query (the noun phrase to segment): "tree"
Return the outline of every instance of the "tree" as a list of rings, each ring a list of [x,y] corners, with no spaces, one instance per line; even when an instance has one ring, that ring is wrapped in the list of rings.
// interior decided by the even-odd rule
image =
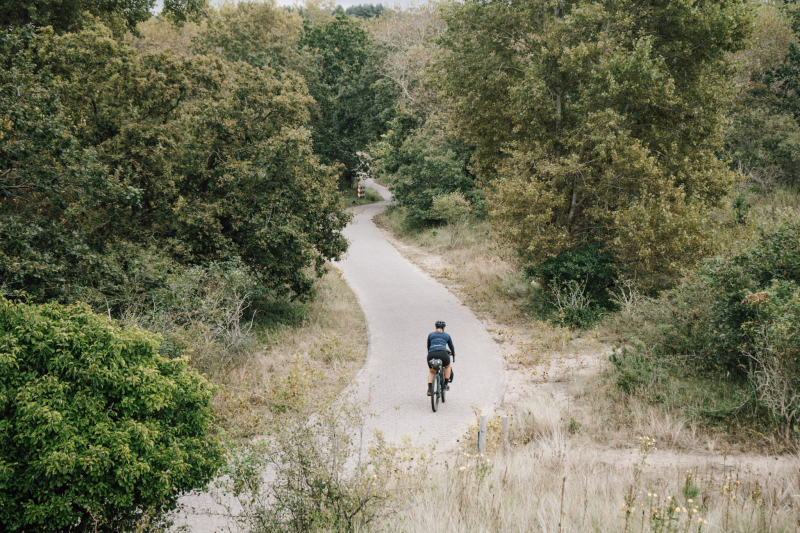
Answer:
[[[344,10],[345,15],[368,19],[380,16],[385,10],[384,6],[380,3],[376,4],[359,4],[355,6],[351,6]]]
[[[187,365],[186,359],[168,359],[158,354],[160,338],[136,328],[124,330],[108,318],[92,313],[85,303],[64,307],[57,304],[31,305],[0,299],[0,502],[0,526],[5,531],[126,531],[144,520],[159,522],[181,493],[205,486],[224,462],[220,445],[210,434],[212,385]]]
[[[418,115],[426,115],[440,110],[441,106],[434,86],[430,83],[426,72],[431,61],[439,55],[442,48],[438,40],[445,32],[446,26],[439,14],[438,8],[435,4],[429,3],[397,11],[384,11],[381,16],[368,22],[367,26],[374,40],[386,50],[382,64],[379,68],[382,74],[393,81],[401,91],[399,105],[400,109],[408,108]]]
[[[371,146],[376,158],[375,171],[378,176],[390,184],[394,196],[400,206],[406,208],[406,215],[412,224],[428,224],[440,219],[433,210],[435,197],[457,193],[466,197],[478,215],[485,213],[485,200],[483,192],[476,187],[475,178],[467,168],[472,151],[470,146],[466,145],[447,131],[445,120],[439,114],[421,118],[399,111],[397,118],[391,123],[392,128],[381,141]]]
[[[217,54],[229,61],[244,61],[255,67],[268,66],[279,71],[303,71],[309,67],[306,63],[314,60],[301,53],[297,46],[297,42],[300,36],[301,22],[299,15],[277,6],[274,1],[260,2],[239,2],[235,4],[226,3],[211,12],[207,24],[194,41],[195,52],[206,54]]]
[[[746,1],[720,2],[712,0],[683,4],[613,0],[605,2],[537,0],[502,2],[471,0],[447,5],[443,15],[449,29],[442,42],[448,51],[436,66],[438,81],[458,126],[476,147],[474,167],[480,178],[491,182],[490,215],[529,265],[536,266],[565,251],[577,249],[594,239],[604,243],[615,255],[627,274],[652,287],[671,282],[683,266],[690,265],[709,251],[707,211],[726,195],[735,177],[720,160],[722,117],[729,99],[730,53],[744,48],[753,16]]]
[[[338,162],[345,166],[345,178],[348,182],[354,177],[358,162],[357,152],[362,150],[384,132],[393,115],[397,91],[393,84],[381,76],[377,69],[380,62],[379,50],[359,22],[351,19],[343,13],[338,13],[331,20],[315,25],[306,19],[300,44],[312,52],[319,60],[319,76],[315,79],[309,79],[309,91],[316,101],[311,118],[315,150],[326,164]]]
[[[38,27],[52,26],[59,33],[78,29],[84,19],[84,13],[88,12],[95,17],[99,17],[118,29],[120,36],[126,29],[135,32],[137,24],[150,19],[157,0],[111,0],[107,1],[85,0],[0,0],[0,28],[25,26],[29,24]],[[184,21],[201,16],[207,5],[207,0],[165,0],[163,7],[163,13],[178,21]]]
[[[791,11],[771,4],[760,4],[758,8],[752,47],[737,54],[737,59],[743,66],[737,81],[739,90],[730,113],[730,124],[726,131],[726,151],[730,156],[734,167],[748,177],[750,183],[767,186],[780,183],[794,185],[800,183],[800,110],[795,103],[797,99],[797,88],[800,81],[800,58],[791,21]]]
[[[38,299],[72,300],[82,287],[123,286],[131,249],[155,246],[184,266],[240,257],[268,289],[280,294],[305,295],[327,260],[341,256],[347,245],[340,231],[350,218],[336,190],[337,170],[320,164],[312,151],[310,133],[306,128],[310,100],[302,80],[294,75],[276,76],[273,71],[205,56],[186,57],[167,52],[141,53],[114,39],[102,24],[94,23],[75,33],[57,35],[45,29],[24,44],[23,31],[6,33],[0,94],[9,112],[0,149],[0,169],[6,170],[0,205],[0,276],[15,288],[23,287]]]

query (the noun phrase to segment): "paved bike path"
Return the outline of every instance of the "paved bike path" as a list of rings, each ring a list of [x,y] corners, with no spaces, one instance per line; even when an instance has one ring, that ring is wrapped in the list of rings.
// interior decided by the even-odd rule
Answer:
[[[501,401],[505,385],[505,375],[500,350],[477,318],[448,290],[400,255],[372,222],[372,218],[384,210],[389,201],[354,208],[354,219],[343,232],[350,242],[346,256],[338,264],[346,280],[357,296],[367,321],[369,347],[365,365],[357,376],[354,384],[362,398],[369,401],[370,410],[376,415],[369,424],[370,428],[380,429],[389,441],[397,442],[408,434],[414,443],[426,445],[438,442],[439,447],[450,448],[474,419],[472,405],[488,414]],[[454,364],[455,376],[445,404],[441,404],[437,413],[432,412],[430,398],[426,396],[426,339],[436,320],[444,320],[453,339],[457,356]],[[387,189],[370,184],[388,200],[391,196]]]
[[[369,341],[366,362],[352,384],[357,394],[376,416],[367,421],[367,430],[380,429],[388,441],[398,443],[408,434],[416,446],[438,443],[439,449],[452,447],[474,419],[472,405],[488,414],[503,398],[505,378],[500,351],[483,326],[455,296],[400,255],[372,222],[372,218],[386,208],[388,201],[354,208],[355,217],[343,232],[351,242],[346,256],[337,265],[357,297],[366,317]],[[456,347],[455,379],[444,403],[436,414],[431,411],[430,398],[426,396],[426,339],[436,320],[445,320]],[[193,533],[219,533],[238,529],[225,515],[225,509],[216,503],[208,493],[194,493],[181,498],[181,503],[197,511],[186,510],[173,517],[177,525]],[[392,196],[384,187],[370,184],[388,200]],[[226,503],[237,509],[236,500],[227,496]]]

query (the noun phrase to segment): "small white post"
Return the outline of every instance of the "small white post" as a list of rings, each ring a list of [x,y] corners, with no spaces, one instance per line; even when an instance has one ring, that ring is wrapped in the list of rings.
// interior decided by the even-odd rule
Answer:
[[[503,415],[501,420],[502,422],[502,435],[503,447],[504,453],[508,453],[509,449],[508,432],[508,415]]]
[[[481,415],[478,435],[478,453],[486,453],[486,441],[487,419],[487,415]]]

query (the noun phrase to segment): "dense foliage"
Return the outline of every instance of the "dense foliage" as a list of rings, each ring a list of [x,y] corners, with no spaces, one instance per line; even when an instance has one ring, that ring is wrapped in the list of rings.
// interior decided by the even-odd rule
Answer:
[[[379,143],[375,143],[372,148],[377,158],[376,174],[390,184],[398,205],[406,207],[409,221],[413,224],[426,224],[438,219],[432,211],[433,202],[436,197],[456,192],[464,194],[479,215],[485,213],[485,202],[483,192],[477,187],[475,178],[467,167],[473,149],[460,140],[441,131],[442,122],[433,117],[421,118],[403,112],[391,124],[392,128]]]
[[[277,78],[268,67],[261,69],[208,56],[181,57],[168,51],[140,53],[114,38],[101,23],[87,22],[83,30],[58,36],[46,29],[34,34],[29,29],[7,30],[1,37],[0,99],[5,110],[0,158],[4,179],[0,194],[0,277],[12,288],[23,288],[39,299],[72,299],[92,290],[125,285],[131,260],[144,248],[152,246],[184,265],[240,257],[265,286],[280,294],[306,294],[312,283],[306,269],[320,270],[326,260],[340,256],[347,244],[339,232],[348,219],[336,190],[337,172],[317,162],[307,128],[309,99],[302,80],[290,73]]]
[[[126,29],[135,31],[137,24],[152,17],[152,10],[156,4],[156,0],[111,0],[107,1],[85,0],[0,0],[0,28],[29,25],[40,27],[50,26],[57,32],[71,31],[79,28],[86,13],[102,18],[119,31]],[[207,5],[207,0],[165,0],[162,5],[164,14],[178,21],[184,21],[188,18],[195,18],[202,14]]]
[[[542,284],[545,291],[544,305],[558,313],[558,321],[571,326],[586,327],[598,319],[603,313],[615,309],[614,304],[610,297],[610,291],[620,279],[614,257],[597,242],[589,242],[577,250],[564,252],[553,258],[548,259],[538,267],[530,269],[528,273]]]
[[[731,111],[731,124],[726,133],[726,146],[735,167],[745,173],[753,183],[765,187],[781,184],[795,187],[800,185],[800,108],[797,104],[800,87],[800,49],[797,42],[800,35],[800,10],[788,3],[781,8],[768,4],[760,6],[756,27],[756,43],[753,48],[741,54],[744,65],[740,92]]]
[[[208,19],[206,25],[192,41],[192,46],[196,52],[204,54],[217,54],[229,61],[244,61],[255,67],[268,66],[279,71],[296,71],[306,72],[309,67],[304,64],[315,60],[311,57],[303,56],[297,44],[301,28],[301,20],[297,14],[280,8],[271,2],[240,2],[235,4],[227,3],[220,6]]]
[[[493,181],[490,215],[531,267],[591,240],[603,242],[615,256],[623,272],[651,287],[675,281],[682,267],[693,264],[709,252],[707,211],[725,197],[734,178],[718,155],[732,72],[729,54],[745,47],[752,16],[746,1],[672,4],[618,0],[601,4],[585,1],[555,2],[548,0],[499,3],[478,0],[448,4],[443,14],[449,28],[443,42],[447,50],[436,72],[459,131],[478,146],[473,160],[480,178]]]
[[[689,366],[702,374],[725,376],[747,384],[765,408],[769,410],[777,421],[793,428],[800,414],[800,303],[800,222],[788,219],[775,229],[761,231],[758,241],[733,257],[708,260],[697,273],[677,287],[662,294],[658,299],[645,301],[637,310],[630,324],[633,337],[643,342],[656,358],[667,356],[689,356]],[[647,359],[632,357],[615,359],[624,374],[633,363],[644,365]],[[784,388],[780,390],[764,390],[766,385]],[[776,397],[784,404],[775,409]]]
[[[316,101],[311,120],[315,149],[325,163],[339,162],[345,166],[345,181],[351,181],[360,162],[356,154],[386,131],[386,124],[393,116],[397,89],[390,81],[381,76],[377,68],[381,61],[380,50],[359,22],[342,13],[337,13],[334,17],[320,24],[312,24],[309,20],[304,21],[303,34],[299,44],[312,52],[319,62],[319,75],[308,79],[309,91]]]
[[[380,16],[385,10],[384,6],[380,3],[376,4],[360,4],[346,8],[343,12],[347,15],[359,18],[371,18]]]
[[[138,328],[123,330],[108,318],[93,313],[84,303],[66,307],[56,304],[32,305],[0,299],[0,503],[0,523],[5,531],[124,531],[144,517],[156,522],[172,506],[180,493],[204,486],[222,464],[222,450],[210,434],[212,387],[204,378],[189,368],[185,359],[168,359],[159,355],[159,338]]]

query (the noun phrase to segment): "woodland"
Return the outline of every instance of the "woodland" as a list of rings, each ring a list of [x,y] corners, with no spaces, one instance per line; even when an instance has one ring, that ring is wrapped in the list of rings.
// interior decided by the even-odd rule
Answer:
[[[490,283],[494,313],[529,325],[537,321],[573,335],[598,334],[615,347],[608,360],[609,391],[669,411],[690,404],[702,426],[754,443],[733,427],[771,438],[773,450],[797,452],[800,397],[800,7],[794,1],[710,0],[591,0],[435,1],[406,8],[367,4],[344,8],[318,0],[285,8],[270,0],[208,3],[203,0],[167,0],[155,15],[155,0],[0,0],[0,526],[7,531],[164,531],[180,496],[227,472],[240,491],[257,477],[242,443],[269,430],[300,466],[309,458],[294,453],[321,438],[305,424],[312,412],[328,413],[331,403],[307,403],[317,381],[358,364],[366,334],[348,325],[357,339],[326,330],[361,321],[355,300],[329,266],[347,252],[348,199],[357,183],[369,177],[387,186],[395,198],[386,223],[400,239],[431,244],[445,256],[471,249],[501,254],[511,270]],[[330,472],[305,472],[311,493],[286,481],[280,509],[267,502],[252,531],[367,531],[401,494],[357,483],[329,491]],[[312,326],[321,332],[313,345],[330,366],[319,372],[269,355]],[[371,465],[404,461],[397,450],[382,442]],[[388,487],[399,482],[390,468],[376,467]],[[253,357],[261,357],[267,378],[253,377]],[[347,312],[331,310],[331,302],[349,304]]]

